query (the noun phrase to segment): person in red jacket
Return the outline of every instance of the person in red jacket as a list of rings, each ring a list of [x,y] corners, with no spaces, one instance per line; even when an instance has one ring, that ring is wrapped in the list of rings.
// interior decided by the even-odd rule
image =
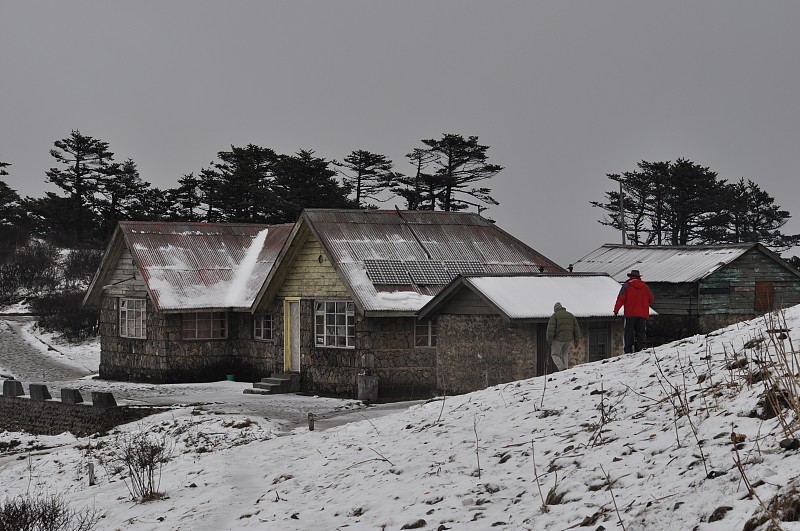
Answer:
[[[655,299],[646,283],[641,280],[641,276],[638,270],[634,269],[628,275],[628,280],[622,285],[614,307],[614,316],[618,315],[620,308],[624,306],[624,353],[630,353],[638,351],[645,347],[646,326],[650,313],[650,305]]]

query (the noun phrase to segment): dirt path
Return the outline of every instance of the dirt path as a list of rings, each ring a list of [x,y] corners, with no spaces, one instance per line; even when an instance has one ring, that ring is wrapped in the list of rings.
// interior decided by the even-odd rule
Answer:
[[[87,375],[89,371],[81,369],[69,364],[61,363],[55,359],[45,355],[25,340],[20,331],[21,323],[15,320],[5,319],[0,321],[0,368],[9,373],[17,379],[28,383],[33,382],[38,383],[55,382],[75,380]]]

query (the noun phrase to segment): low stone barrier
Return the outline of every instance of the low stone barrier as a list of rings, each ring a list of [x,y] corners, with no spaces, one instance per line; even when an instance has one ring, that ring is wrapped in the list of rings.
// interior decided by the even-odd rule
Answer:
[[[118,406],[111,392],[92,392],[93,403],[84,403],[80,392],[75,389],[61,389],[62,400],[53,400],[45,384],[33,384],[29,385],[30,395],[25,397],[22,387],[22,383],[16,380],[4,380],[3,385],[3,394],[0,398],[0,430],[23,432],[40,435],[54,435],[69,432],[77,436],[86,436],[94,433],[107,431],[118,425],[136,421],[164,409],[163,408]]]

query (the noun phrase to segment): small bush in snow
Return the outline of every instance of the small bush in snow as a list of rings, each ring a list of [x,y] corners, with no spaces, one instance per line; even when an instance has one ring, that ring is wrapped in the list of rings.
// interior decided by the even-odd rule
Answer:
[[[162,494],[159,492],[161,473],[164,465],[171,459],[173,446],[165,434],[157,435],[145,432],[120,434],[111,446],[110,464],[115,469],[123,471],[123,480],[133,499],[148,501],[156,499]]]
[[[41,496],[21,495],[0,502],[0,529],[4,530],[27,531],[86,531],[93,530],[101,517],[93,507],[88,507],[81,510],[73,510],[62,497],[57,495]]]
[[[82,303],[84,291],[75,289],[58,292],[51,292],[30,300],[31,310],[39,316],[38,324],[42,329],[62,334],[66,339],[76,341],[96,336],[99,331],[99,311],[83,308]]]

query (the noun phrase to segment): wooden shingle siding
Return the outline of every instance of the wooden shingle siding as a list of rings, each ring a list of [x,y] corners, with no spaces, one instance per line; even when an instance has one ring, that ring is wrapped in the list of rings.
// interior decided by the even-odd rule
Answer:
[[[699,292],[699,303],[700,313],[709,315],[720,314],[730,314],[748,316],[753,316],[761,312],[755,310],[756,282],[772,282],[774,286],[774,309],[786,307],[800,303],[800,284],[797,277],[779,263],[754,248],[708,277],[701,282]]]
[[[653,309],[660,314],[685,315],[696,315],[698,311],[696,289],[694,284],[682,283],[678,284],[662,283],[651,283],[649,286],[654,295],[655,299],[652,305]],[[609,305],[613,305],[612,301]]]
[[[120,257],[112,271],[106,285],[110,287],[103,290],[103,296],[118,297],[145,298],[147,293],[145,284],[129,250],[126,248],[121,253]]]
[[[284,281],[278,291],[277,297],[330,297],[345,298],[349,295],[336,271],[325,256],[324,252],[319,242],[313,235],[309,235],[288,272]],[[323,262],[319,261],[319,256],[323,256]]]
[[[444,313],[460,315],[491,315],[496,314],[496,310],[493,309],[473,291],[465,289],[451,299],[445,306],[442,312]]]

